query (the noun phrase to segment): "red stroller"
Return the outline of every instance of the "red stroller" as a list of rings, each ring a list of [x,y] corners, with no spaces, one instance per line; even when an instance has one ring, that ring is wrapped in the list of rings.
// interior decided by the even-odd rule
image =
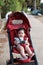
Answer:
[[[18,28],[22,28],[21,27],[25,29],[25,32],[28,38],[28,40],[30,44],[30,48],[35,54],[33,47],[32,48],[32,43],[30,35],[30,29],[31,27],[29,21],[23,12],[13,12],[13,13],[9,15],[6,27],[7,29],[8,37],[9,43],[10,55],[10,59],[11,60],[7,61],[7,65],[11,64],[14,65],[37,65],[37,62],[36,55],[33,57],[31,61],[27,62],[27,61],[23,63],[20,63],[18,60],[19,60],[19,57],[17,61],[17,59],[15,58],[13,58],[13,54],[11,53],[17,53],[18,54],[19,53],[16,48],[13,48],[14,42],[14,37],[18,36],[17,35],[17,32]]]

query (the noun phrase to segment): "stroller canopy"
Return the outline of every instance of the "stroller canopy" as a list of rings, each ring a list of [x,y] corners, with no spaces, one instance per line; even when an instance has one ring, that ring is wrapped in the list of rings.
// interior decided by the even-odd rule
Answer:
[[[14,29],[18,29],[16,28],[22,27],[27,29],[28,27],[30,30],[31,27],[28,19],[24,13],[22,12],[14,12],[12,13],[8,16],[7,25],[6,24],[7,29],[13,30]]]

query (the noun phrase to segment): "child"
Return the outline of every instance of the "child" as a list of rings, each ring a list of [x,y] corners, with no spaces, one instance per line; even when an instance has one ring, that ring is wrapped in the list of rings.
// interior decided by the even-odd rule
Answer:
[[[16,47],[16,48],[20,53],[22,57],[21,60],[25,60],[28,59],[28,58],[25,53],[25,50],[27,52],[30,58],[31,61],[31,59],[34,55],[34,54],[29,47],[28,37],[25,37],[25,32],[24,28],[19,28],[18,31],[18,37],[15,37],[14,39],[14,43]]]

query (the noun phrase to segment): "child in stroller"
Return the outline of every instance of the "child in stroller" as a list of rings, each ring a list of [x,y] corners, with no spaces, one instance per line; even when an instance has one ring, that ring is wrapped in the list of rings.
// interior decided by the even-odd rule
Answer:
[[[30,29],[31,27],[28,19],[25,15],[24,13],[20,12],[15,12],[11,13],[8,17],[8,18],[6,26],[7,31],[8,35],[9,45],[10,55],[10,59],[11,60],[7,61],[7,65],[10,64],[14,65],[15,62],[17,64],[15,65],[20,65],[18,64],[22,65],[37,65],[37,62],[35,54],[34,49],[32,45],[32,43],[30,35]],[[21,56],[22,57],[18,56],[16,56],[14,55],[13,57],[13,53],[20,54]],[[26,51],[26,52],[25,53],[25,51]],[[27,54],[29,55],[26,55]],[[24,63],[25,64],[23,64],[23,63]]]
[[[34,55],[34,54],[29,47],[30,43],[29,45],[28,38],[25,33],[25,29],[23,28],[19,28],[17,31],[18,35],[17,33],[17,37],[14,37],[14,45],[16,48],[20,53],[22,57],[22,58],[19,59],[21,60],[25,60],[29,59],[29,62],[31,60]],[[28,57],[27,55],[26,57],[25,51],[28,53],[29,57],[28,59]]]

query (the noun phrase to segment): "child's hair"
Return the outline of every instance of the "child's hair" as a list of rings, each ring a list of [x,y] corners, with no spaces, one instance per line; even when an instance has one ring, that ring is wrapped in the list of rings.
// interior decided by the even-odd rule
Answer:
[[[25,29],[24,28],[20,28],[16,31],[19,32],[21,30],[23,30],[25,33]]]

